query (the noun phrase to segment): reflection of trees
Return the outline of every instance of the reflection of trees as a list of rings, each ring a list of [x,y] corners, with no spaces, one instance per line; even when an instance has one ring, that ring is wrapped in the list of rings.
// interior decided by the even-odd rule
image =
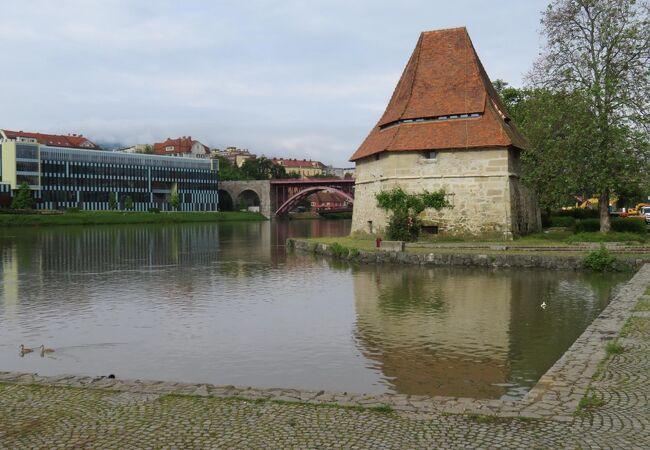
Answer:
[[[531,282],[529,274],[512,272],[513,284],[512,319],[510,327],[510,346],[511,372],[509,379],[530,384],[535,382],[546,370],[554,364],[560,354],[566,351],[607,304],[616,285],[629,279],[628,274],[601,274],[570,272],[561,274],[561,278],[554,272],[534,271],[535,282]],[[548,305],[545,310],[541,310],[540,305],[544,301]]]
[[[380,290],[378,299],[379,307],[386,312],[400,314],[407,314],[414,311],[421,313],[439,312],[443,310],[445,306],[444,295],[440,286],[429,286],[422,280],[423,276],[419,271],[404,270],[400,270],[395,275],[389,285]]]

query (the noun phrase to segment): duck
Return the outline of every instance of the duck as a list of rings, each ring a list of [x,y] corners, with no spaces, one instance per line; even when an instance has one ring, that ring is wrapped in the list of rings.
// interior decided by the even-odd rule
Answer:
[[[545,301],[544,300],[540,306],[542,309],[546,309],[547,305]]]
[[[27,353],[30,353],[34,351],[32,348],[28,348],[21,344],[20,346],[20,350],[21,356]]]
[[[52,353],[56,350],[49,348],[46,347],[42,344],[40,347],[40,352],[41,356],[43,356],[47,353]]]

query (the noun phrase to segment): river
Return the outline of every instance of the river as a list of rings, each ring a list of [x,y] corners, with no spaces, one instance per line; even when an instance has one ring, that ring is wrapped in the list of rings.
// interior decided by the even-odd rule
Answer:
[[[471,268],[424,268],[408,266],[356,266],[306,254],[287,254],[283,244],[287,237],[348,235],[350,221],[307,220],[205,224],[10,228],[0,229],[0,370],[61,374],[115,375],[119,378],[155,379],[262,387],[285,387],[369,393],[396,392],[410,394],[462,396],[481,398],[521,398],[603,309],[614,291],[632,274],[599,274],[538,270],[499,270]],[[55,352],[42,357],[36,352],[20,356],[19,345],[53,347]]]

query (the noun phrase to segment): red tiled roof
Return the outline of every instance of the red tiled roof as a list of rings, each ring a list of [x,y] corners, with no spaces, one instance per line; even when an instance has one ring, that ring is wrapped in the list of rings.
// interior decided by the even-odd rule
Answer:
[[[526,145],[525,140],[513,126],[476,53],[465,27],[422,33],[387,107],[380,120],[350,159],[352,161],[385,151],[460,149],[483,147],[502,147],[513,146],[524,149]]]
[[[165,155],[183,153],[190,153],[193,145],[199,141],[192,140],[191,136],[184,136],[175,139],[167,138],[167,140],[161,143],[154,143],[154,154]],[[175,149],[167,151],[166,148],[169,147],[173,147]],[[204,148],[207,154],[207,147],[199,142]]]
[[[15,139],[19,137],[36,139],[39,144],[57,147],[92,149],[99,149],[99,146],[95,144],[82,135],[58,135],[19,131],[2,130],[8,139]]]

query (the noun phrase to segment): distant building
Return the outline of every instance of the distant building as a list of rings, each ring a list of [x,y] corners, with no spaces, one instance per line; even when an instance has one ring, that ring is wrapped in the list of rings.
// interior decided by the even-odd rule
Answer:
[[[444,190],[452,207],[439,211],[427,210],[420,217],[432,231],[453,235],[477,235],[509,239],[515,236],[541,230],[540,212],[534,196],[521,182],[521,154],[528,144],[515,127],[483,67],[464,27],[422,33],[383,115],[351,158],[356,164],[355,197],[352,231],[376,232],[385,228],[388,221],[387,212],[377,207],[376,193],[398,187],[410,193]]]
[[[312,210],[321,209],[333,209],[349,207],[347,200],[336,194],[324,191],[322,191],[311,195],[309,198],[311,204]]]
[[[136,144],[131,146],[123,148],[119,148],[114,150],[115,152],[130,153],[153,154],[153,146],[149,144]]]
[[[248,160],[256,159],[257,155],[251,153],[246,149],[239,149],[235,147],[228,147],[224,150],[214,149],[212,152],[212,156],[217,156],[225,158],[229,160],[234,166],[240,167]]]
[[[96,150],[100,150],[99,146],[80,134],[57,135],[22,131],[13,131],[0,129],[0,138],[7,140],[14,140],[18,142],[36,142],[42,145],[46,145],[52,147],[77,148]]]
[[[355,167],[341,168],[336,168],[332,166],[327,166],[325,169],[325,174],[330,175],[333,177],[342,178],[355,178]]]
[[[175,139],[168,138],[163,142],[154,144],[154,154],[160,155],[202,158],[208,158],[210,154],[209,148],[195,139],[194,141],[191,136],[183,136]]]
[[[216,211],[218,200],[218,160],[187,158],[170,158],[157,155],[152,155],[99,151],[90,148],[91,143],[79,135],[68,144],[63,140],[71,136],[55,136],[20,132],[17,136],[3,131],[0,141],[0,154],[2,163],[0,173],[0,194],[5,197],[24,183],[28,184],[36,201],[36,209],[59,209],[73,207],[89,210],[109,210],[109,197],[113,193],[123,208],[127,195],[132,199],[135,211],[145,211],[149,208],[172,209],[170,203],[172,194],[179,194],[182,211]],[[0,199],[0,204],[6,204],[6,199]]]
[[[324,174],[325,168],[326,168],[324,164],[318,161],[290,159],[278,159],[274,158],[273,163],[284,167],[288,174],[295,173],[299,174],[301,178],[306,178],[314,176],[318,176]]]

